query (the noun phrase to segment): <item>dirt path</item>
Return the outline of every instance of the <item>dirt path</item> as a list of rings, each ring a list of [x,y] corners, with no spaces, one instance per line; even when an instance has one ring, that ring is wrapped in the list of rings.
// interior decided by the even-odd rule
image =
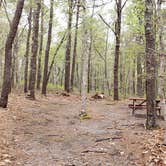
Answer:
[[[144,143],[152,136],[151,132],[145,130],[143,124],[145,120],[142,115],[138,117],[132,117],[131,112],[127,107],[125,103],[114,103],[106,100],[100,101],[90,101],[89,106],[88,113],[92,115],[92,119],[80,121],[78,118],[80,104],[79,97],[75,97],[49,96],[47,99],[43,98],[38,101],[29,101],[28,105],[24,105],[20,108],[23,103],[21,103],[18,97],[16,102],[19,103],[15,110],[11,111],[7,121],[8,123],[8,130],[11,131],[7,134],[8,144],[8,149],[10,156],[10,160],[8,160],[8,155],[6,161],[4,155],[4,160],[0,165],[6,162],[6,165],[19,166],[128,166],[145,165],[146,161],[146,154],[141,153],[146,150]],[[27,103],[26,98],[23,102]],[[14,105],[11,109],[15,108]]]

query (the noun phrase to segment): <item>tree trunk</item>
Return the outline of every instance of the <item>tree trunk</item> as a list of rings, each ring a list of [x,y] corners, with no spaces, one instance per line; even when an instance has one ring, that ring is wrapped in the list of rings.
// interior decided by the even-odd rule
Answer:
[[[147,113],[146,128],[148,129],[152,129],[156,127],[157,126],[156,121],[156,60],[155,47],[155,43],[154,26],[154,22],[153,18],[154,14],[153,9],[154,9],[153,2],[150,0],[145,0],[145,29],[146,47],[146,85],[146,89],[147,107]]]
[[[125,75],[123,75],[123,71],[125,66],[124,65],[123,60],[124,62],[123,56],[121,56],[120,58],[120,62],[119,69],[120,67],[119,71],[120,69],[119,73],[119,77],[120,85],[119,84],[120,88],[119,86],[121,96],[123,94],[124,84],[123,79]],[[123,95],[123,97],[124,97],[124,96]]]
[[[75,67],[77,52],[77,41],[78,27],[79,18],[80,8],[80,0],[78,0],[77,3],[77,11],[76,18],[76,22],[75,29],[76,27],[75,32],[74,44],[73,57],[72,65],[71,78],[71,90],[73,90],[73,86],[75,75]]]
[[[89,48],[88,61],[88,70],[87,77],[88,75],[87,86],[87,92],[89,93],[91,89],[91,74],[90,76],[91,70],[91,61],[92,47],[92,41],[93,39],[92,32],[90,32],[90,44]]]
[[[63,83],[64,75],[64,69],[65,71],[64,67],[61,72],[61,78],[60,83],[61,87],[63,87]]]
[[[88,20],[87,13],[86,4],[86,0],[82,0],[83,10],[83,29],[82,46],[83,46],[82,51],[82,77],[81,82],[82,80],[81,85],[81,115],[82,115],[86,114],[87,104],[87,82],[88,66],[88,56],[89,52],[88,49],[89,45],[88,42],[89,36],[87,26],[87,18]]]
[[[166,110],[165,95],[165,78],[164,80],[165,71],[164,73],[165,67],[165,57],[166,55],[162,53],[160,53],[160,62],[159,71],[160,69],[159,74],[159,93],[160,101],[161,111],[161,115],[163,115],[165,120],[166,120],[165,117],[166,119],[165,115],[166,116],[165,114]]]
[[[31,67],[30,71],[30,75],[29,82],[30,93],[29,97],[34,100],[35,98],[35,91],[36,75],[36,63],[38,48],[38,40],[39,24],[39,19],[41,4],[40,0],[36,0],[35,3],[33,14],[33,27],[32,44],[32,53],[30,67]]]
[[[91,82],[91,61],[92,51],[93,37],[93,30],[91,26],[90,29],[90,44],[89,48],[88,63],[88,80],[87,84],[88,82],[87,89],[88,94],[89,93],[91,89],[91,85],[92,87]],[[93,7],[91,17],[92,20],[94,16],[95,4],[95,0],[93,2]]]
[[[12,64],[11,79],[11,89],[15,87],[15,81],[16,67],[16,60],[18,52],[18,35],[17,33],[13,44],[12,59]]]
[[[44,20],[43,21],[44,17],[44,4],[43,0],[41,2],[41,15],[40,30],[40,44],[39,49],[38,62],[37,77],[37,88],[39,91],[40,87],[42,74],[40,73],[42,72],[41,65],[41,59],[43,51],[43,40],[44,30],[44,26],[43,28],[44,24],[43,26],[44,22],[43,24]]]
[[[137,58],[137,94],[139,97],[143,96],[143,87],[142,72],[142,65],[141,60],[142,62],[141,53],[138,53]]]
[[[135,58],[133,61],[133,65],[132,78],[133,85],[132,86],[133,91],[132,94],[133,95],[135,96],[136,92],[136,87],[135,89],[136,84],[135,80],[136,80],[135,67]]]
[[[28,26],[28,31],[26,45],[25,60],[24,76],[24,93],[27,93],[28,91],[28,86],[27,88],[28,84],[28,74],[29,62],[29,58],[30,44],[31,31],[32,25],[31,20],[32,22],[32,7],[30,7],[29,11],[28,22],[29,28]]]
[[[115,36],[116,40],[115,49],[115,53],[114,68],[114,100],[119,100],[119,83],[118,79],[119,63],[120,47],[120,43],[121,27],[121,16],[122,6],[122,2],[121,0],[117,0],[116,2],[116,6],[117,10],[116,8],[117,14],[117,20],[115,24]]]
[[[50,75],[52,71],[53,65],[54,67],[55,58],[58,53],[58,52],[62,45],[65,39],[66,35],[66,33],[65,33],[62,38],[60,42],[57,47],[53,56],[53,58],[51,62],[51,64],[48,71],[47,78],[47,83],[48,83],[50,76]]]
[[[69,9],[68,14],[68,23],[67,32],[68,30],[67,35],[67,42],[66,46],[65,61],[65,83],[64,90],[69,93],[70,91],[70,63],[71,47],[71,32],[72,22],[73,8],[72,10],[73,4],[73,0],[68,0]]]
[[[77,62],[76,69],[76,76],[77,76],[76,80],[77,84],[77,88],[80,89],[80,82],[79,69],[79,64]],[[75,84],[76,84],[76,83],[75,82]]]
[[[95,67],[94,71],[95,69],[94,76],[94,90],[97,91],[97,72]]]
[[[143,54],[142,51],[138,51],[137,58],[136,56],[137,65],[136,63],[137,73],[137,96],[142,97],[144,95],[143,80],[143,74],[142,63],[143,65],[142,61],[144,56],[144,52]],[[141,34],[136,38],[136,42],[137,41],[140,46],[141,44],[143,39],[143,35]],[[139,26],[143,26],[143,21],[140,16],[140,14],[138,11],[137,17],[139,21]]]
[[[107,85],[105,87],[108,91],[109,97],[111,94],[111,92],[108,78],[108,69],[107,65],[108,61],[107,57],[108,49],[108,43],[109,29],[107,31],[106,41],[105,54],[103,55],[105,55],[104,59],[105,57],[104,64],[104,71],[105,75],[104,73],[105,77],[105,82],[104,80],[105,83],[103,84]]]
[[[16,59],[15,66],[15,84],[16,82],[15,86],[16,88],[20,86],[19,85],[20,81],[19,82],[21,75],[19,73],[19,59],[17,56],[16,58],[15,61]],[[18,48],[17,52],[19,50],[19,46]]]
[[[46,48],[45,55],[44,71],[43,76],[42,90],[42,94],[45,95],[46,95],[47,83],[49,82],[47,81],[48,69],[49,57],[51,42],[52,37],[52,33],[53,17],[53,8],[54,0],[50,0],[51,7],[50,10],[50,18],[49,23],[48,36]]]
[[[24,4],[24,0],[18,0],[17,3],[17,5],[13,20],[12,21],[10,28],[10,31],[7,37],[6,43],[5,46],[5,60],[4,71],[3,82],[1,96],[0,103],[0,107],[4,107],[3,108],[7,107],[8,101],[8,95],[10,90],[11,84],[11,75],[12,57],[12,46],[16,35],[22,12],[22,11]]]
[[[163,35],[164,30],[164,26],[163,22],[161,9],[162,1],[163,0],[158,0],[157,4],[158,6],[157,10],[158,14],[158,22],[160,26],[159,27],[159,56],[160,60],[159,63],[160,61],[159,70],[159,87],[158,85],[159,89],[158,89],[160,100],[161,114],[164,118],[164,121],[165,121],[166,121],[166,110],[165,93],[165,76],[164,78],[165,72],[165,60],[166,54],[164,54],[164,38],[163,40],[164,33]],[[164,139],[164,143],[166,146],[166,131],[165,134]],[[164,127],[166,130],[166,126],[165,122],[164,123]]]

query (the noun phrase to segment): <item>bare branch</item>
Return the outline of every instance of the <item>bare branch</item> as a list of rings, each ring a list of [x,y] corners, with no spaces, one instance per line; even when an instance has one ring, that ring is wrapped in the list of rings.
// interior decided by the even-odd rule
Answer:
[[[106,26],[108,26],[108,29],[109,27],[116,36],[115,30],[105,21],[105,20],[102,16],[101,14],[98,14],[101,20],[103,21]]]
[[[29,24],[25,24],[20,33],[18,37],[19,39],[21,37],[25,30],[27,25]]]
[[[105,59],[96,47],[94,46],[95,51],[96,51],[102,60],[105,61]]]
[[[56,55],[57,55],[60,48],[64,41],[66,37],[66,32],[65,32],[61,40],[60,41],[60,42],[57,47],[53,56],[53,58],[50,66],[49,69],[47,77],[47,82],[48,82],[52,69],[54,64]]]
[[[123,5],[122,4],[121,11],[122,11],[126,4],[128,0],[126,0]]]
[[[1,1],[4,9],[5,11],[6,16],[9,24],[11,27],[11,20],[10,20],[8,12],[6,8],[6,2],[5,1]]]

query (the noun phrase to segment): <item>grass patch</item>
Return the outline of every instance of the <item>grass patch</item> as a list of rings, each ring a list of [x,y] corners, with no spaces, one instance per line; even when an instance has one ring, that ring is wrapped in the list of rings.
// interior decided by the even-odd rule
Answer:
[[[59,90],[63,90],[65,88],[63,86],[54,84],[48,83],[47,87],[49,90],[53,90],[58,89]]]

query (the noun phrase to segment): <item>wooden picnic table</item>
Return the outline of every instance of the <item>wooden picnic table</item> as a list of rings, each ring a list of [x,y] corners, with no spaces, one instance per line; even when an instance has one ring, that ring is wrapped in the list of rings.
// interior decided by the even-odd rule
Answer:
[[[132,115],[136,114],[135,113],[135,110],[138,109],[146,109],[146,100],[147,102],[146,98],[142,98],[135,97],[131,98],[128,99],[132,101],[132,104],[127,105],[130,106],[128,107],[132,109]],[[160,114],[160,109],[159,105],[160,101],[159,99],[156,99],[156,110],[159,111],[159,116]]]

